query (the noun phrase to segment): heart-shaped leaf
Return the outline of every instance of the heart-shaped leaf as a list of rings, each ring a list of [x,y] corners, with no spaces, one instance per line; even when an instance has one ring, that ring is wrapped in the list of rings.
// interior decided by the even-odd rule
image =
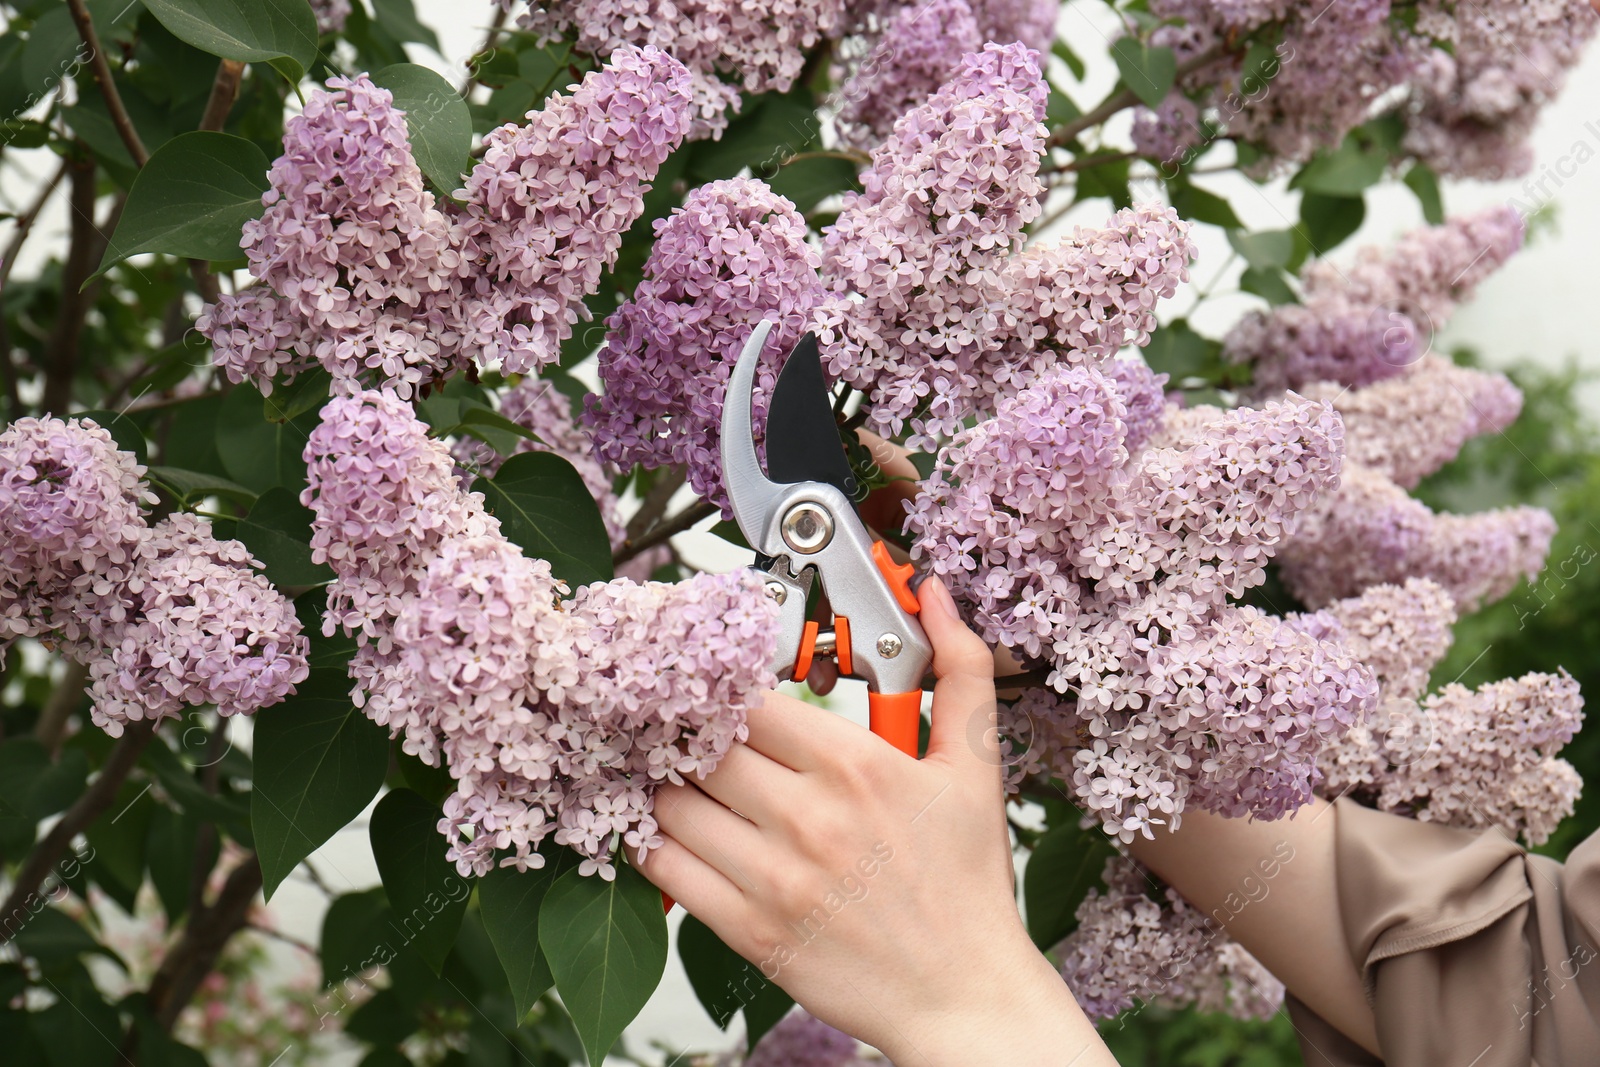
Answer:
[[[492,479],[479,478],[471,488],[485,495],[487,509],[501,521],[504,534],[531,556],[548,560],[556,577],[575,587],[592,582],[610,580],[613,576],[609,539],[598,508],[579,474],[567,460],[548,452],[527,452],[510,457]]]
[[[318,54],[318,34],[315,16],[306,0],[144,0],[144,5],[175,37],[211,55],[247,62],[267,62],[293,85],[301,80]]]
[[[383,68],[372,76],[372,82],[392,92],[395,107],[404,111],[412,152],[420,169],[440,193],[451,197],[462,185],[462,176],[469,167],[472,131],[469,107],[456,89],[435,71],[417,64],[401,63]]]
[[[445,859],[446,842],[437,829],[442,811],[408,788],[392,790],[381,800],[372,814],[369,830],[372,849],[390,906],[391,923],[397,934],[412,946],[436,974],[440,972],[454,943],[473,885],[459,875],[453,864]]]

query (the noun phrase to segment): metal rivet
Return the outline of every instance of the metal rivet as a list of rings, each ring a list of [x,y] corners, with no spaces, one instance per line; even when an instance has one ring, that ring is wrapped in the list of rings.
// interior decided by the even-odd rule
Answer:
[[[767,596],[777,604],[782,605],[785,601],[787,597],[787,587],[782,583],[774,580],[765,582],[765,589]]]
[[[884,659],[893,659],[903,650],[903,644],[900,638],[894,633],[885,633],[879,637],[876,643],[876,649],[880,657]]]
[[[818,552],[828,544],[834,532],[832,515],[825,509],[815,503],[803,502],[796,505],[785,514],[781,524],[782,536],[787,545],[796,552],[807,554]]]

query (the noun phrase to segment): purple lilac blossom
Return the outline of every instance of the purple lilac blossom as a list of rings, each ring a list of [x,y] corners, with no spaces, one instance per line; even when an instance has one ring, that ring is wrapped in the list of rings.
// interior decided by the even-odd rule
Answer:
[[[576,51],[606,58],[625,46],[654,46],[687,65],[693,111],[690,138],[720,137],[730,115],[739,113],[741,87],[747,93],[788,92],[803,69],[808,51],[840,29],[844,5],[838,0],[547,0],[530,0],[517,22],[544,43],[564,36],[576,28]],[[499,0],[508,12],[519,6],[516,0]],[[722,80],[719,74],[735,75],[733,83]]]
[[[802,1008],[796,1007],[764,1034],[752,1052],[745,1052],[745,1043],[742,1039],[736,1049],[717,1057],[714,1067],[856,1067],[879,1062],[865,1057],[857,1040],[810,1015]]]
[[[1127,454],[1127,408],[1113,380],[1089,366],[1057,366],[950,443],[909,512],[914,557],[945,578],[984,638],[1051,668],[1050,685],[1071,696],[1072,711],[1026,718],[1064,734],[1050,739],[1030,730],[1028,759],[1052,762],[1051,772],[1069,782],[1093,816],[1125,841],[1162,823],[1177,824],[1186,801],[1228,815],[1280,816],[1311,799],[1317,751],[1357,722],[1376,697],[1371,675],[1342,651],[1261,612],[1226,603],[1263,580],[1265,563],[1312,498],[1337,484],[1341,447],[1338,418],[1328,405],[1295,399],[1256,410],[1174,409],[1136,461]]]
[[[721,414],[728,376],[753,328],[765,318],[776,322],[763,350],[753,401],[758,449],[764,449],[765,404],[782,362],[802,334],[822,294],[816,271],[818,256],[808,244],[805,220],[791,203],[757,180],[736,178],[700,186],[667,218],[656,223],[656,239],[635,294],[608,319],[609,334],[598,355],[603,394],[591,397],[583,417],[602,458],[621,467],[684,464],[695,492],[727,509],[719,455]]]
[[[1130,859],[1111,857],[1103,870],[1104,888],[1092,888],[1075,913],[1080,925],[1055,949],[1064,979],[1087,1015],[1096,1020],[1112,1018],[1143,1000],[1180,1008],[1192,1004],[1208,1011],[1222,1011],[1241,1019],[1268,1019],[1280,1009],[1285,987],[1214,922],[1171,888],[1159,889],[1142,867]]]
[[[847,72],[840,71],[839,109],[835,119],[841,144],[867,151],[882,141],[903,114],[930,98],[957,69],[964,55],[980,50],[984,40],[968,0],[925,0],[893,10],[871,50]]]
[[[93,723],[117,738],[128,722],[181,717],[183,707],[215,704],[220,715],[248,714],[284,700],[309,675],[309,645],[290,601],[251,567],[260,565],[240,541],[214,539],[209,522],[191,515],[176,513],[155,526],[140,547],[140,561],[128,585],[132,594],[126,617],[103,633],[104,652],[88,661]]]
[[[1453,459],[1470,438],[1505,430],[1520,414],[1523,396],[1505,375],[1462,367],[1439,355],[1429,353],[1402,374],[1355,390],[1333,383],[1312,383],[1301,390],[1307,397],[1328,399],[1339,411],[1345,426],[1346,454],[1350,461],[1360,463],[1409,489]]]
[[[1056,36],[1056,23],[1061,11],[1060,0],[980,0],[972,6],[977,19],[981,41],[1002,44],[1019,42],[1043,55],[1050,52]]]
[[[1264,391],[1298,387],[1314,381],[1329,381],[1360,387],[1403,373],[1426,354],[1436,332],[1481,283],[1522,247],[1525,229],[1521,218],[1510,207],[1499,207],[1407,233],[1392,249],[1363,248],[1352,265],[1342,268],[1326,259],[1309,266],[1303,276],[1304,302],[1247,314],[1225,338],[1224,353],[1231,361],[1254,363],[1256,385]]]
[[[1036,173],[1044,142],[1045,89],[1036,54],[1021,44],[992,45],[964,58],[951,79],[925,102],[902,115],[862,176],[864,192],[847,195],[838,219],[824,234],[823,273],[831,291],[814,318],[829,375],[870,394],[869,428],[895,437],[909,419],[918,435],[955,432],[983,378],[977,369],[999,328],[998,271],[1021,242],[1022,228],[1039,216],[1042,185]]]
[[[1533,163],[1529,138],[1542,108],[1562,91],[1568,73],[1600,26],[1600,18],[1588,0],[1491,0],[1447,5],[1440,0],[1421,4],[1415,30],[1433,41],[1424,68],[1412,82],[1403,147],[1442,174],[1496,180],[1526,173]]]
[[[468,305],[466,342],[484,362],[498,359],[506,373],[526,373],[555,361],[584,309],[582,299],[597,289],[603,272],[614,263],[624,235],[644,211],[643,195],[659,167],[689,132],[689,72],[672,56],[654,47],[628,47],[612,52],[606,66],[591,72],[569,93],[550,96],[542,110],[529,113],[527,125],[505,124],[485,136],[483,157],[466,182],[468,235],[484,259],[475,278],[476,298]]]
[[[19,636],[36,637],[54,633],[68,644],[93,637],[105,625],[121,621],[127,605],[123,588],[130,579],[147,529],[142,508],[158,501],[142,484],[145,469],[131,452],[121,451],[107,430],[90,419],[46,418],[19,418],[0,432],[0,526],[7,534],[0,542],[0,646]]]
[[[311,6],[315,16],[319,34],[341,33],[351,12],[351,0],[311,0]]]
[[[463,207],[435,202],[411,153],[403,112],[366,76],[331,79],[284,128],[284,154],[273,164],[263,217],[245,224],[242,245],[258,284],[208,306],[196,324],[213,343],[216,362],[234,382],[250,380],[269,393],[274,375],[296,373],[319,362],[333,374],[338,391],[350,392],[368,380],[408,397],[424,383],[477,361],[499,361],[508,373],[535,369],[554,360],[629,227],[642,212],[645,184],[688,129],[687,71],[658,49],[619,48],[606,67],[591,72],[568,94],[555,94],[521,126],[509,123],[486,136],[484,156],[467,179]]]
[[[1316,502],[1278,552],[1284,582],[1301,602],[1315,608],[1334,600],[1358,595],[1373,584],[1399,584],[1411,577],[1429,578],[1443,587],[1462,610],[1472,611],[1509,593],[1524,577],[1531,582],[1543,567],[1556,526],[1548,511],[1532,507],[1507,508],[1469,515],[1437,514],[1381,474],[1349,461],[1338,492]]]

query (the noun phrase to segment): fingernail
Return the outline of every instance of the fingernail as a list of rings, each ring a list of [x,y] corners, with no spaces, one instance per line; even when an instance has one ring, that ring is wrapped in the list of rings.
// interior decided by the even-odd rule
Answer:
[[[960,621],[960,614],[952,596],[940,578],[936,575],[932,575],[926,584],[932,591],[932,597],[939,606],[953,619]]]

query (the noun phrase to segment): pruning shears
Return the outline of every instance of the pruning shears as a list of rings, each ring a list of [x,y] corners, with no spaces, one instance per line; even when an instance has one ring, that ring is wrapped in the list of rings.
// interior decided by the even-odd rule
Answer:
[[[923,677],[932,659],[932,648],[916,617],[920,606],[910,584],[915,568],[894,561],[885,542],[872,538],[852,503],[857,488],[830,404],[815,336],[807,333],[790,353],[776,380],[768,408],[765,471],[758,456],[752,429],[752,394],[759,357],[774,323],[766,319],[753,330],[729,379],[722,414],[720,452],[724,484],[736,523],[756,553],[755,569],[780,610],[781,628],[773,668],[780,679],[804,680],[817,657],[834,657],[841,675],[864,679],[869,689],[870,730],[903,752],[917,756]],[[831,631],[806,618],[811,585],[818,578],[834,614]]]

